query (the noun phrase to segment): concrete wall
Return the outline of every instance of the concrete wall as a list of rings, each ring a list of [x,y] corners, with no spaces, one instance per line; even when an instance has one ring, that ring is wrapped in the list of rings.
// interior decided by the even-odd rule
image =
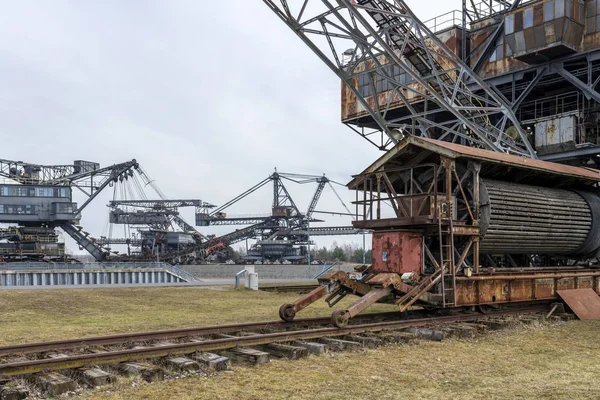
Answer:
[[[34,286],[38,287],[59,286],[85,286],[108,285],[133,285],[182,283],[187,281],[167,270],[161,269],[145,268],[147,269],[112,269],[92,270],[88,269],[68,270],[51,270],[9,271],[0,271],[0,287],[13,287],[17,286],[22,287]]]
[[[310,268],[306,265],[254,265],[256,274],[257,272],[260,279],[287,279],[310,280],[321,270],[322,265],[311,265]],[[236,273],[244,269],[245,265],[236,265],[218,264],[216,265],[181,265],[177,267],[187,272],[199,279],[231,279],[235,277]],[[342,269],[346,271],[352,271],[355,266],[335,266],[334,270]]]

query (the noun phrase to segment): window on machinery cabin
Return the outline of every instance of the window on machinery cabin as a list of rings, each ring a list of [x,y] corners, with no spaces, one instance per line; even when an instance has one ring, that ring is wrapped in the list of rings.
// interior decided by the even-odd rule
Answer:
[[[360,95],[364,97],[367,97],[372,95],[372,83],[371,85],[372,80],[371,75],[367,73],[361,73],[358,77],[358,90]]]
[[[544,15],[544,22],[548,22],[553,20],[554,18],[554,4],[553,0],[548,2],[544,3],[543,9]]]
[[[529,8],[525,9],[523,15],[523,28],[525,29],[533,27],[533,6]]]
[[[74,211],[73,203],[54,203],[56,204],[56,208],[58,213],[73,213]]]
[[[503,59],[505,55],[504,48],[504,37],[500,37],[497,41],[496,47],[490,56],[489,62],[493,62],[502,60]],[[507,52],[506,56],[508,56],[508,45],[507,48]]]
[[[565,16],[565,0],[554,0],[555,7],[554,10],[555,18],[561,18]]]
[[[508,35],[514,33],[514,14],[510,14],[505,17],[505,34]]]
[[[34,205],[0,205],[0,214],[10,214],[21,215],[25,214],[28,215],[35,214],[36,209]]]
[[[374,76],[372,74],[364,73],[358,75],[358,91],[363,98],[374,95],[373,86],[377,94],[393,90],[399,85],[407,85],[415,80],[399,66],[394,64],[389,64],[382,67],[382,71]]]

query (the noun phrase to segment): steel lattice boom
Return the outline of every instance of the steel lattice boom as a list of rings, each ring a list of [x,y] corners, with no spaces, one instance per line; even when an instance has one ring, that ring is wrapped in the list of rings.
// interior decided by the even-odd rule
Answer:
[[[190,200],[170,199],[152,200],[145,199],[141,200],[114,200],[109,202],[109,207],[113,207],[121,205],[134,207],[147,208],[168,208],[187,207],[208,208],[212,208],[216,206],[200,200],[192,199]]]
[[[359,104],[378,126],[372,126],[367,124],[350,127],[384,151],[394,144],[405,134],[436,138],[502,152],[514,153],[533,158],[538,158],[514,114],[503,97],[486,84],[415,16],[403,0],[305,0],[301,1],[263,0],[348,87],[356,97]],[[400,103],[409,111],[403,115],[390,111]],[[368,83],[370,96],[359,90],[359,83]],[[505,133],[509,126],[516,127],[517,137],[511,137]]]

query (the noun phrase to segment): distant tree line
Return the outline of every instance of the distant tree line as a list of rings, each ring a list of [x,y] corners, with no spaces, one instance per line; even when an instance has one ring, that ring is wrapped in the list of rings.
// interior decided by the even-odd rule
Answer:
[[[363,249],[354,243],[339,245],[334,241],[332,245],[329,249],[323,246],[315,249],[311,249],[311,258],[323,261],[332,262],[339,261],[344,262],[363,263]],[[365,262],[370,265],[371,261],[372,251],[369,249],[365,251]]]
[[[317,247],[315,246],[311,247],[311,260],[318,260],[324,262],[334,262],[338,261],[342,262],[361,263],[363,262],[363,248],[354,243],[338,245],[338,243],[334,241],[330,248],[324,247]],[[238,246],[236,250],[229,248],[230,251],[227,255],[228,259],[238,261],[242,256],[246,254],[246,249],[242,246]],[[372,252],[369,248],[365,253],[365,262],[370,265],[371,262]]]

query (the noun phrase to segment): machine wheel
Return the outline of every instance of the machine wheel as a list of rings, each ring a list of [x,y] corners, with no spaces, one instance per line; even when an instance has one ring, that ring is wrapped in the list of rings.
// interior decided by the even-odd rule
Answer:
[[[295,308],[293,304],[285,304],[280,307],[279,311],[279,315],[282,320],[287,321],[292,321],[295,317],[296,313]]]
[[[477,308],[480,313],[484,314],[488,314],[493,309],[491,306],[484,304],[482,305],[478,305]]]
[[[332,313],[332,315],[331,320],[333,325],[338,327],[339,328],[343,328],[348,324],[349,320],[349,318],[343,319],[342,317],[348,312],[345,310],[337,310]]]

